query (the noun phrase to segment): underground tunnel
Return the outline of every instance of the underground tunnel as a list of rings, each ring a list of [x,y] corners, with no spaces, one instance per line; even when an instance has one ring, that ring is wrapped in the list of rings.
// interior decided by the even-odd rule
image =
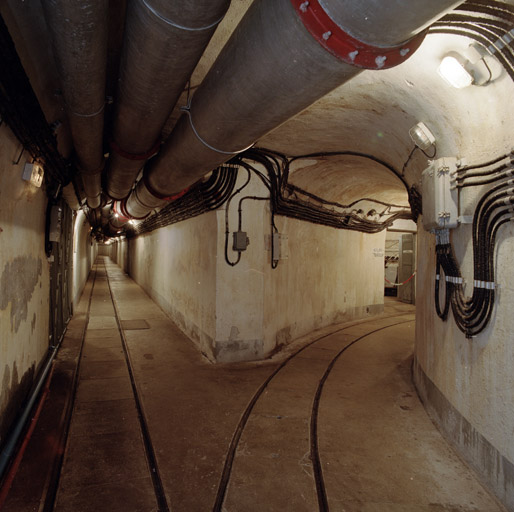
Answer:
[[[514,2],[510,0],[396,0],[391,2],[343,0],[40,0],[29,2],[2,0],[0,12],[0,509],[8,511],[94,511],[409,510],[514,511],[514,345],[513,341],[514,189]]]

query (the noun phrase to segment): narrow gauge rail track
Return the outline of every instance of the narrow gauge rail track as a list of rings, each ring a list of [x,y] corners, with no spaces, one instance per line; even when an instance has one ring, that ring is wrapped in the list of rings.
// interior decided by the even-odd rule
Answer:
[[[110,297],[113,305],[117,327],[120,335],[122,348],[130,379],[146,456],[159,512],[166,512],[170,511],[165,495],[156,459],[153,445],[151,440],[136,384],[124,334],[121,324],[117,307],[113,294],[108,274],[105,265],[98,262],[94,267],[94,276],[89,298],[85,324],[73,384],[70,403],[67,407],[66,416],[62,423],[62,427],[64,431],[64,438],[62,444],[62,455],[54,466],[46,492],[44,501],[43,512],[50,512],[54,510],[62,467],[64,459],[64,450],[66,445],[78,386],[83,349],[90,316],[91,304],[95,285],[98,277],[103,274],[107,281]]]
[[[240,440],[253,410],[259,399],[263,394],[270,383],[291,361],[305,350],[328,337],[341,333],[359,324],[355,323],[320,337],[303,346],[288,357],[271,373],[254,394],[243,414],[235,430],[228,450],[218,488],[212,512],[222,512],[227,489],[231,478],[232,468]],[[329,512],[328,500],[325,487],[322,466],[319,452],[317,428],[319,406],[324,386],[333,368],[345,351],[358,342],[380,331],[414,321],[409,319],[374,329],[345,344],[329,362],[325,371],[318,384],[312,406],[310,426],[310,458],[312,463],[319,508],[319,512]],[[405,312],[384,317],[383,319],[406,316]]]
[[[118,309],[112,290],[110,280],[104,263],[105,274],[109,289],[111,299],[114,309],[116,322],[121,339],[123,351],[133,393],[146,456],[149,468],[156,499],[158,506],[158,512],[169,512],[170,510],[166,497],[161,478],[153,445],[139,395],[127,346],[125,335],[122,327]]]

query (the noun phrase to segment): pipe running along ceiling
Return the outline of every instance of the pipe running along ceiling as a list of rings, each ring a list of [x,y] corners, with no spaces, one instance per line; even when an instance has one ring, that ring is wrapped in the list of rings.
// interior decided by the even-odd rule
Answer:
[[[449,23],[437,22],[426,36],[424,30],[459,4],[450,0],[410,2],[407,10],[396,5],[379,8],[376,2],[335,1],[311,2],[264,0],[234,2],[229,9],[228,0],[169,3],[153,0],[120,1],[87,0],[73,7],[62,0],[42,0],[47,32],[38,24],[42,42],[51,42],[61,91],[52,91],[55,105],[51,105],[49,89],[56,81],[52,66],[35,82],[33,77],[46,71],[34,65],[37,55],[49,58],[44,46],[31,48],[20,17],[28,15],[12,0],[6,1],[0,10],[18,47],[28,43],[27,51],[19,53],[49,122],[58,122],[57,139],[62,142],[69,121],[77,166],[83,181],[77,180],[92,211],[92,221],[105,229],[112,220],[111,199],[122,200],[116,207],[127,217],[141,218],[179,196],[207,173],[253,144],[289,155],[342,151],[328,163],[321,157],[306,169],[290,172],[291,183],[310,192],[348,203],[357,192],[392,202],[406,204],[405,182],[412,184],[428,159],[414,149],[407,130],[421,119],[429,124],[439,140],[445,138],[443,119],[463,107],[470,98],[447,87],[435,71],[441,56],[451,49],[464,49],[478,37],[485,39],[483,24],[490,28],[489,41],[506,32],[508,27],[491,27],[499,8],[512,17],[512,3],[472,1],[448,15]],[[467,127],[454,128],[452,144],[466,137]],[[62,97],[67,113],[63,122],[55,116]],[[382,165],[366,155],[387,163],[396,170],[397,179]],[[116,76],[117,62],[121,62],[115,90],[107,77]],[[115,233],[123,223],[114,221]],[[35,5],[31,19],[38,19]],[[117,18],[126,12],[125,23]],[[347,155],[348,150],[365,156]],[[106,91],[115,97],[106,101]],[[332,183],[330,189],[317,184]],[[104,169],[104,153],[109,157]]]

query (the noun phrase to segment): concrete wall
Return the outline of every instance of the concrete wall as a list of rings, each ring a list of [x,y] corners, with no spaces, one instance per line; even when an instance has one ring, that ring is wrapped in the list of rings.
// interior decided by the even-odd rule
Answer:
[[[0,444],[4,441],[7,430],[31,386],[33,378],[48,348],[49,314],[49,267],[44,248],[46,197],[44,190],[35,187],[21,179],[22,170],[28,156],[26,152],[17,166],[12,163],[20,151],[20,145],[4,122],[0,128]]]
[[[81,210],[77,212],[74,223],[73,242],[73,305],[76,306],[80,298],[93,263],[96,258],[98,247],[96,243],[91,243],[91,239],[89,235],[90,231],[90,226],[83,211]]]
[[[507,506],[508,510],[514,511],[514,380],[513,372],[514,364],[514,287],[512,278],[514,266],[514,227],[509,224],[500,229],[495,248],[496,282],[501,286],[490,325],[476,337],[468,339],[456,328],[451,311],[447,321],[443,322],[436,316],[434,303],[435,247],[434,236],[424,231],[420,224],[418,235],[418,270],[417,317],[414,376],[419,391],[429,411],[462,455]],[[509,152],[512,148],[512,133],[514,129],[514,116],[511,104],[514,88],[512,81],[504,75],[486,87],[470,87],[460,90],[449,90],[446,104],[434,108],[445,108],[447,116],[458,119],[458,130],[448,130],[447,135],[438,137],[438,156],[462,156],[470,163],[479,163]],[[452,243],[464,277],[467,282],[467,295],[472,294],[472,251],[470,225],[463,225],[452,232]],[[461,193],[461,214],[472,215],[478,197],[486,189],[471,187]],[[440,124],[441,135],[445,131]]]
[[[381,312],[383,308],[384,257],[385,233],[370,235],[325,227],[293,219],[277,217],[275,223],[282,237],[281,248],[282,257],[274,270],[271,266],[271,251],[270,244],[271,228],[268,201],[245,200],[243,204],[242,229],[250,237],[250,245],[242,255],[240,263],[232,268],[224,261],[225,210],[218,211],[218,232],[216,337],[213,352],[213,359],[225,362],[264,358],[293,340],[311,331],[334,323]],[[266,197],[270,193],[253,177],[250,186],[235,197],[230,208],[230,232],[235,231],[238,224],[237,214],[239,197],[246,196]],[[232,233],[229,239],[229,260],[234,261],[237,255],[232,250]]]
[[[106,256],[110,257],[112,252],[111,248],[112,249],[111,245],[109,245],[99,244],[98,249],[98,255],[101,256]]]
[[[284,257],[275,269],[271,269],[270,236],[271,229],[268,201],[245,200],[243,204],[242,228],[251,240],[238,265],[232,266],[225,261],[225,208],[160,230],[129,240],[129,273],[187,334],[197,343],[209,359],[220,362],[261,359],[270,355],[281,346],[313,330],[338,322],[381,312],[383,308],[384,249],[385,233],[369,235],[323,227],[292,219],[276,218],[276,224],[282,234],[287,236],[282,248]],[[267,191],[255,178],[249,187],[233,200],[230,209],[230,228],[228,259],[234,263],[238,254],[232,250],[232,233],[238,226],[238,199],[246,195],[267,197]]]
[[[120,266],[124,271],[128,273],[128,242],[126,238],[118,239],[109,246],[107,246],[109,250],[107,255],[111,257],[112,260]]]
[[[288,259],[280,261],[277,269],[272,270],[270,265],[266,264],[266,283],[264,297],[265,339],[273,341],[276,347],[314,330],[328,325],[383,312],[384,301],[384,258],[385,232],[372,235],[310,224],[293,219],[280,218],[275,222],[280,231],[288,236]]]
[[[210,354],[212,350],[212,341],[215,335],[216,275],[216,243],[217,232],[215,211],[207,214],[157,230],[130,240],[128,246],[129,274],[159,305],[199,347],[201,351]]]

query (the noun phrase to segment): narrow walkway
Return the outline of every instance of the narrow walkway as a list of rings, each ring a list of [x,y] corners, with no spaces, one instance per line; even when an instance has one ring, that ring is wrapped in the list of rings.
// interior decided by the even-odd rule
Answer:
[[[270,511],[418,512],[463,511],[498,512],[502,510],[455,455],[427,417],[411,383],[410,370],[414,324],[413,307],[388,302],[385,315],[316,332],[269,361],[212,366],[137,285],[108,259],[98,258],[72,420],[55,505],[56,512],[118,511],[243,512]]]

